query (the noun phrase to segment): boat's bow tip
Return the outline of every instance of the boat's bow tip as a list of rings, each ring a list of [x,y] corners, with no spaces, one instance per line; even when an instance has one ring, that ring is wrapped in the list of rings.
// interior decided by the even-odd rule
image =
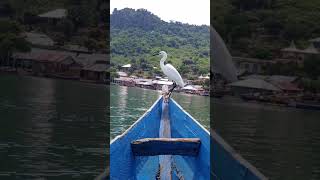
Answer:
[[[168,103],[170,98],[170,93],[168,89],[168,86],[167,85],[163,85],[162,88],[162,89],[161,93],[163,98],[163,102]]]

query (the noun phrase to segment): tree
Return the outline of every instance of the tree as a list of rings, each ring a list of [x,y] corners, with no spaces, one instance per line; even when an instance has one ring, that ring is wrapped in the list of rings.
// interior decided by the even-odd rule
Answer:
[[[64,33],[64,39],[65,37],[68,41],[73,34],[74,32],[74,25],[72,21],[68,19],[65,19],[61,21],[57,24],[57,28],[59,31]]]
[[[20,52],[25,52],[30,51],[30,46],[29,44],[23,37],[19,36],[21,31],[21,29],[19,25],[15,22],[6,20],[1,20],[0,23],[0,56],[1,64],[4,64],[9,65],[10,63],[9,59],[10,60],[12,53],[17,51]]]
[[[99,45],[98,45],[97,41],[91,38],[87,38],[84,43],[84,46],[88,48],[88,50],[93,51],[93,50],[97,50]]]
[[[114,67],[110,67],[107,72],[110,73],[110,77],[113,78],[117,78],[118,76],[117,71]]]
[[[68,11],[68,19],[69,19],[74,23],[76,31],[79,27],[87,26],[91,26],[95,24],[97,24],[98,20],[97,10],[96,9],[97,5],[97,1],[95,0],[69,0]]]

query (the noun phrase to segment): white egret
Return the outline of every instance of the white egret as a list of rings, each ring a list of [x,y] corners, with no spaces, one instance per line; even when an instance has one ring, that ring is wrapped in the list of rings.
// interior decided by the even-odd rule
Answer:
[[[168,91],[170,92],[169,97],[170,97],[172,92],[177,85],[181,87],[184,87],[185,85],[181,76],[177,70],[170,64],[164,64],[167,58],[167,53],[164,51],[160,51],[159,54],[154,54],[157,55],[158,55],[162,57],[160,61],[160,65],[161,69],[166,76],[167,76],[169,80],[173,81],[173,87]]]
[[[237,70],[232,59],[232,57],[225,44],[223,40],[213,27],[211,25],[210,30],[210,34],[211,32],[210,39],[211,44],[210,53],[212,58],[210,58],[211,62],[211,73],[215,71],[215,69],[221,72],[222,76],[230,82],[234,82],[238,80],[237,75]],[[214,58],[214,62],[212,61]]]

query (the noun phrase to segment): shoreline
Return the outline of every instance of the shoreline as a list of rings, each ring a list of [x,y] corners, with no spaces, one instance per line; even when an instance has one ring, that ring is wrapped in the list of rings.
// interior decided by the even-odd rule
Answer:
[[[79,77],[69,77],[61,75],[55,74],[38,75],[34,75],[32,72],[24,73],[19,73],[19,71],[17,69],[13,68],[6,68],[8,69],[7,71],[5,67],[1,67],[0,70],[0,75],[11,75],[27,77],[35,77],[49,79],[55,79],[72,81],[77,82],[87,83],[101,85],[108,85],[107,80],[103,82],[99,81],[92,80],[82,79]],[[16,70],[13,70],[14,69]]]
[[[146,88],[138,86],[132,85],[134,86],[130,86],[122,85],[116,83],[110,82],[110,85],[112,85],[126,87],[131,87],[136,88],[149,90],[162,92],[160,91],[162,90],[158,89]],[[205,95],[202,95],[194,93],[188,93],[181,91],[173,91],[176,93],[188,95],[193,95],[207,97],[211,97],[208,95],[209,96]]]
[[[99,83],[87,81],[76,80],[72,79],[58,78],[43,76],[30,75],[15,73],[5,72],[0,70],[0,75],[14,76],[18,77],[22,77],[37,78],[45,79],[50,80],[55,80],[70,81],[76,83],[86,84],[89,85],[105,87],[111,84],[105,83]]]

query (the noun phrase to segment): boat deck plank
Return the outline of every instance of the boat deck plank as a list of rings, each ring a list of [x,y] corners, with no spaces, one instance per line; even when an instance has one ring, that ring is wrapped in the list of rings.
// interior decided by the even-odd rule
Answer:
[[[164,102],[162,104],[162,111],[160,123],[159,133],[159,137],[162,138],[171,138],[171,131],[169,117],[169,112],[168,103]],[[172,169],[171,165],[172,159],[171,155],[160,155],[159,158],[159,164],[160,176],[160,180],[170,180],[172,179],[171,174],[171,169]]]
[[[199,138],[146,138],[142,139],[139,139],[132,142],[131,141],[131,146],[133,154],[136,156],[145,156],[166,155],[178,155],[195,156],[198,154],[201,142]]]

